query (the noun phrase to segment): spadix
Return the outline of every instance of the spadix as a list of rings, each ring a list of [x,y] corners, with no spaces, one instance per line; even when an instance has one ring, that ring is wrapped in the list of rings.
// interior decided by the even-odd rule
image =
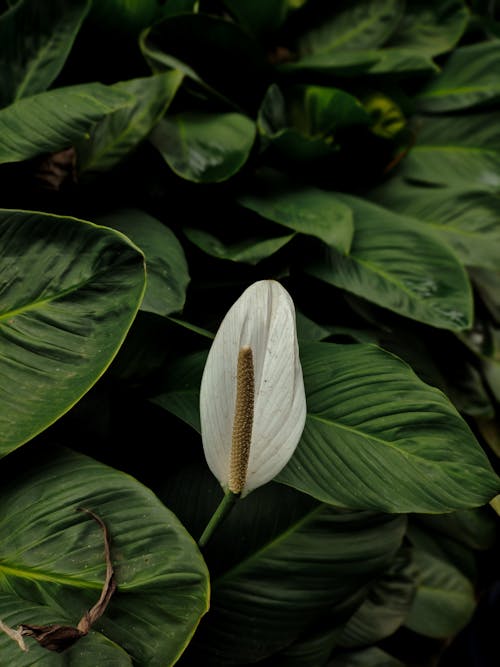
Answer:
[[[275,280],[262,280],[249,286],[230,309],[222,322],[211,347],[202,377],[200,397],[201,427],[204,451],[209,467],[226,492],[244,495],[274,478],[286,464],[294,452],[303,431],[306,414],[306,401],[297,340],[294,304],[288,292]]]

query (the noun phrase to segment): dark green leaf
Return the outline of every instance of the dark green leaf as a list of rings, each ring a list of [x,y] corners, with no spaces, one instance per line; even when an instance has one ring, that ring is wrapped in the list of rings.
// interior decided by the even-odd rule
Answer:
[[[60,72],[73,45],[74,40],[89,10],[91,4],[90,0],[53,0],[49,3],[44,3],[39,0],[22,0],[0,17],[0,69],[2,73],[2,84],[0,88],[0,107],[6,106],[21,98],[45,91],[56,78]]]
[[[5,455],[41,431],[65,413],[101,376],[117,352],[135,316],[143,295],[145,280],[143,255],[122,234],[79,220],[46,214],[7,210],[0,211],[0,235],[2,251],[0,326],[1,389],[4,397],[0,406],[0,456]]]
[[[398,660],[377,647],[372,647],[361,650],[342,654],[327,663],[327,667],[406,667],[403,663]]]
[[[245,207],[266,218],[300,233],[317,237],[333,248],[344,254],[349,253],[352,237],[354,230],[351,210],[336,194],[316,188],[303,185],[290,186],[277,179],[272,179],[259,178],[247,191],[238,197],[238,202]]]
[[[475,601],[473,588],[469,580],[451,565],[423,551],[416,549],[414,553],[414,561],[419,570],[417,591],[411,608],[405,623],[406,627],[425,636],[437,638],[447,638],[459,632],[469,621],[475,608]]]
[[[217,182],[227,180],[241,169],[249,157],[255,138],[256,128],[254,122],[245,115],[237,113],[206,113],[190,111],[171,116],[166,116],[154,129],[150,139],[153,144],[159,151],[173,171],[183,178],[200,183]]]
[[[143,211],[135,209],[123,209],[100,217],[96,220],[98,224],[113,228],[123,233],[129,238],[141,249],[145,256],[147,273],[147,286],[141,306],[141,310],[164,316],[182,311],[185,301],[187,288],[190,280],[187,263],[182,246],[173,232],[159,221]]]
[[[0,111],[0,163],[21,161],[46,152],[55,152],[68,147],[89,132],[93,124],[118,109],[132,104],[133,98],[120,90],[97,83],[60,88],[20,100]]]
[[[416,219],[427,224],[450,246],[465,265],[494,269],[500,267],[500,229],[498,222],[500,215],[500,198],[494,194],[479,190],[467,190],[462,187],[442,188],[419,187],[413,184],[389,180],[385,186],[374,193],[373,199],[391,210]]]
[[[331,194],[353,210],[355,231],[353,242],[349,256],[345,257],[332,248],[323,248],[323,256],[305,261],[305,270],[313,276],[354,293],[370,301],[408,317],[434,326],[454,330],[464,329],[470,326],[472,319],[472,300],[471,289],[465,271],[452,252],[431,232],[409,218],[398,215],[360,198],[339,194]]]
[[[500,41],[495,41],[469,45],[453,51],[440,74],[433,79],[420,91],[416,97],[417,108],[424,111],[435,112],[455,111],[497,101],[500,97]]]
[[[104,172],[109,170],[147,137],[151,130],[162,116],[172,101],[183,79],[183,73],[174,70],[147,77],[121,82],[114,85],[114,89],[130,94],[135,102],[131,105],[120,109],[104,117],[92,130],[91,135],[78,145],[78,164],[80,172]]]
[[[271,238],[256,238],[246,239],[240,242],[226,243],[203,229],[188,228],[183,230],[187,238],[200,249],[211,256],[230,261],[247,263],[253,265],[270,256],[288,243],[294,236],[294,234]]]
[[[292,458],[276,480],[312,495],[320,500],[344,507],[372,509],[389,512],[415,512],[438,513],[460,508],[475,507],[486,503],[500,490],[500,480],[468,427],[445,396],[438,390],[423,383],[406,364],[394,356],[372,345],[339,345],[327,343],[313,343],[301,348],[308,412],[304,433]]]
[[[243,109],[256,110],[270,82],[271,70],[260,45],[235,23],[205,14],[181,14],[166,19],[156,24],[142,34],[140,44],[143,53],[155,71],[173,68],[179,69],[213,93]]]
[[[405,3],[405,10],[401,20],[386,45],[413,49],[421,53],[434,56],[452,49],[466,30],[469,20],[469,11],[463,0],[441,0],[437,3],[433,0],[412,0]]]
[[[17,461],[17,467],[2,468],[1,498],[2,516],[0,523],[0,618],[13,628],[22,623],[42,625],[57,623],[74,626],[100,596],[105,574],[103,535],[101,529],[88,515],[76,511],[80,506],[89,509],[100,517],[109,531],[111,558],[115,571],[117,587],[105,612],[88,635],[62,654],[46,653],[46,661],[33,639],[25,639],[31,650],[23,655],[16,643],[0,632],[0,650],[4,663],[24,667],[30,665],[85,667],[111,665],[119,667],[133,664],[161,666],[174,664],[186,646],[208,605],[208,573],[204,562],[191,537],[176,518],[151,491],[132,478],[89,458],[69,451],[50,449],[50,456]]]
[[[216,656],[220,664],[230,663],[236,654],[241,662],[254,662],[274,653],[287,645],[326,614],[332,614],[332,625],[335,625],[335,612],[345,614],[347,604],[353,609],[366,583],[389,563],[401,542],[405,526],[405,517],[392,518],[371,513],[342,513],[321,505],[292,524],[235,566],[213,581],[210,611],[204,619],[195,638],[194,648],[201,657]]]
[[[470,189],[478,187],[494,191],[498,190],[500,183],[500,114],[496,112],[485,114],[472,114],[460,116],[434,116],[418,118],[415,122],[416,144],[400,164],[400,173],[404,178],[442,186],[454,186]]]
[[[288,0],[254,0],[250,3],[245,0],[224,0],[225,5],[239,23],[250,33],[258,37],[264,37],[277,30],[284,21],[289,10],[289,4]]]
[[[396,556],[388,568],[370,587],[367,597],[359,608],[348,621],[338,640],[338,645],[348,648],[355,648],[375,644],[394,633],[401,626],[409,611],[416,591],[415,571],[408,548],[403,548]]]
[[[344,1],[334,3],[318,17],[318,24],[305,31],[299,39],[299,49],[302,54],[313,53],[336,50],[372,49],[382,45],[392,33],[402,17],[405,4],[400,0],[359,0],[355,3]]]

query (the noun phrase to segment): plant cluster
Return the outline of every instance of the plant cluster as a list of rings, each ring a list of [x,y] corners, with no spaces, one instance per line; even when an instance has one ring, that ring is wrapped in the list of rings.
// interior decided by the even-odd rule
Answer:
[[[3,0],[0,13],[0,663],[15,666],[153,666],[374,667],[484,665],[495,644],[494,611],[498,609],[498,495],[500,491],[500,12],[486,0],[136,0]],[[260,468],[248,495],[244,492],[210,536],[199,541],[225,494],[211,470],[224,477],[224,449],[203,455],[219,435],[205,433],[213,410],[224,421],[226,393],[207,380],[200,400],[202,377],[215,334],[228,310],[252,284],[269,280],[280,284],[293,299],[300,363],[283,364],[276,385],[287,394],[286,373],[303,371],[307,414],[298,446],[277,475]],[[254,394],[253,429],[264,435],[275,417],[272,403]],[[273,443],[292,452],[303,421],[272,433]],[[228,341],[217,346],[216,368],[235,368]],[[72,645],[51,641],[58,627]],[[268,349],[256,333],[260,355]]]

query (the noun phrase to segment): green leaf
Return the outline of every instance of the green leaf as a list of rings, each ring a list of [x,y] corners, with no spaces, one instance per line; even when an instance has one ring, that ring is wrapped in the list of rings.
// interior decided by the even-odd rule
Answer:
[[[248,159],[255,140],[256,128],[254,122],[246,116],[238,113],[209,113],[188,111],[171,116],[166,116],[154,129],[150,139],[174,172],[183,178],[199,183],[223,182],[238,172]]]
[[[441,536],[446,536],[464,545],[473,550],[486,550],[492,547],[495,541],[496,529],[496,520],[489,506],[472,509],[466,509],[443,515],[417,515],[412,519],[419,524]]]
[[[360,198],[335,193],[334,197],[353,210],[355,231],[353,242],[349,256],[345,257],[332,248],[323,248],[323,256],[305,260],[305,271],[326,282],[347,290],[379,305],[416,320],[437,327],[454,330],[460,330],[469,327],[472,321],[472,298],[470,285],[465,271],[452,252],[432,233],[411,219],[398,215]]]
[[[336,2],[330,9],[318,16],[318,23],[305,31],[301,36],[298,42],[299,52],[305,54],[336,50],[372,49],[382,45],[395,29],[402,17],[405,4],[400,0],[359,0],[355,3],[345,2]]]
[[[0,246],[2,250],[0,321],[0,385],[3,398],[0,407],[0,457],[24,443],[59,418],[92,386],[108,367],[123,341],[142,300],[145,281],[143,255],[122,234],[76,219],[32,212],[1,210],[0,215]]]
[[[352,213],[349,207],[334,193],[301,184],[287,185],[279,177],[259,178],[249,186],[248,190],[238,197],[238,202],[243,206],[266,218],[300,233],[317,237],[333,248],[344,254],[349,253],[354,230]]]
[[[371,647],[359,651],[355,651],[343,654],[333,658],[334,659],[327,663],[327,667],[406,667],[403,663],[398,660],[377,647]]]
[[[74,40],[92,4],[89,0],[54,0],[49,3],[42,3],[37,0],[22,0],[0,16],[0,68],[2,72],[2,85],[0,91],[0,107],[6,106],[21,98],[45,91],[56,78],[60,72],[73,45]]]
[[[91,128],[93,124],[109,114],[132,103],[132,98],[122,91],[96,83],[60,88],[20,100],[0,111],[0,163],[21,161],[46,152],[55,152],[66,148],[85,135]]]
[[[456,187],[440,188],[420,187],[414,184],[389,180],[386,185],[375,192],[372,199],[395,212],[414,218],[430,226],[446,244],[450,246],[464,264],[471,267],[481,267],[494,270],[500,266],[500,229],[498,225],[500,214],[500,198],[494,194],[479,190],[468,190]]]
[[[377,643],[393,634],[403,623],[412,604],[416,589],[415,572],[408,548],[402,548],[384,573],[377,578],[370,587],[367,597],[346,624],[338,641],[338,645],[348,648],[362,647]]]
[[[277,70],[285,74],[304,73],[320,73],[328,75],[343,77],[348,77],[369,72],[371,67],[375,65],[380,59],[380,53],[375,50],[369,50],[351,51],[339,49],[334,51],[320,52],[303,56],[297,60],[286,62],[278,66]]]
[[[260,38],[276,31],[284,21],[289,11],[289,4],[288,0],[254,0],[250,3],[245,0],[224,0],[224,3],[239,24],[240,24],[250,33]]]
[[[201,433],[199,406],[199,400],[201,379],[208,352],[208,350],[204,350],[173,360],[168,366],[164,380],[161,384],[161,391],[150,398],[151,402],[165,409],[181,419],[191,426],[197,431]]]
[[[478,291],[493,319],[498,324],[500,324],[500,271],[494,271],[475,268],[470,271],[471,278],[474,285]]]
[[[88,508],[102,519],[109,531],[111,556],[115,571],[117,587],[105,612],[88,635],[62,654],[45,653],[47,662],[42,659],[36,665],[88,667],[106,664],[120,666],[134,664],[157,666],[174,664],[187,645],[208,605],[208,573],[204,562],[193,540],[172,512],[165,507],[151,491],[132,478],[87,457],[65,450],[51,449],[48,456],[20,459],[12,466],[3,467],[0,497],[2,516],[0,523],[0,618],[13,628],[22,623],[42,625],[56,623],[75,626],[83,615],[99,598],[105,575],[103,535],[98,525],[87,514],[75,511],[80,507]],[[0,649],[2,660],[9,664],[32,666],[34,656],[42,655],[34,640],[26,639],[30,652],[23,655],[15,642],[0,632]]]
[[[96,220],[98,224],[113,228],[124,234],[134,242],[142,251],[146,257],[147,279],[147,286],[141,306],[141,310],[158,314],[163,316],[182,311],[186,297],[186,292],[190,279],[187,262],[181,245],[174,233],[157,219],[138,209],[123,209],[100,217]]]
[[[154,71],[162,71],[166,68],[174,68],[182,71],[212,94],[230,103],[238,109],[255,111],[270,83],[271,69],[261,45],[238,25],[230,21],[206,14],[180,14],[163,20],[142,33],[140,41],[141,50]]]
[[[184,233],[189,240],[204,252],[216,258],[255,265],[264,259],[272,255],[287,244],[294,236],[294,234],[271,238],[252,238],[237,242],[227,243],[202,229],[188,228],[183,229]]]
[[[388,512],[410,512],[439,513],[486,504],[500,489],[500,480],[468,427],[445,396],[438,390],[423,383],[406,364],[396,357],[372,345],[354,344],[345,346],[327,343],[314,343],[300,347],[308,408],[308,415],[303,436],[291,460],[276,479],[326,502],[339,506]]]
[[[212,655],[221,664],[230,663],[236,654],[241,663],[256,662],[285,647],[326,616],[331,618],[333,626],[360,602],[367,582],[386,567],[399,547],[404,533],[406,518],[369,513],[344,513],[320,504],[278,530],[231,568],[212,579],[211,609],[202,621],[190,649],[198,660],[192,664],[206,664]],[[273,508],[272,516],[282,511],[281,506],[285,501],[277,489],[274,495],[270,493],[272,487],[264,487],[267,503],[259,502],[255,492],[236,505],[230,516],[231,523],[226,522],[220,527],[218,535],[219,549],[232,547],[239,535],[254,532],[262,512],[269,514],[269,507]],[[286,503],[294,502],[287,495]]]
[[[109,170],[145,139],[171,103],[183,79],[183,73],[174,70],[147,77],[135,79],[114,84],[113,89],[129,94],[135,102],[131,105],[120,109],[104,117],[92,130],[91,135],[78,145],[78,166],[80,172],[104,172]]]
[[[469,621],[475,608],[474,590],[469,580],[451,565],[417,548],[414,552],[414,561],[419,570],[417,591],[413,603],[406,621],[405,626],[414,631],[425,636],[437,638],[447,638],[459,632]]]
[[[270,661],[262,663],[267,667],[271,667],[271,665],[276,665],[280,667],[317,667],[325,664],[332,653],[332,649],[336,646],[338,637],[342,630],[341,626],[331,630],[329,629],[315,632],[312,630],[311,634],[302,635],[297,641],[292,643],[282,651],[271,657]]]
[[[443,186],[455,186],[470,189],[478,187],[494,191],[498,190],[500,183],[500,113],[493,112],[458,116],[432,116],[415,119],[416,127],[416,143],[400,164],[399,174],[407,179]]]
[[[491,42],[485,42],[462,47],[453,51],[443,68],[442,72],[428,83],[416,96],[416,106],[420,110],[431,112],[441,112],[461,110],[497,101],[500,97],[500,43],[496,40]]]
[[[437,3],[433,0],[413,0],[405,4],[405,10],[401,20],[385,46],[410,48],[423,54],[435,56],[450,50],[454,47],[466,30],[470,18],[469,10],[463,0],[441,0]]]

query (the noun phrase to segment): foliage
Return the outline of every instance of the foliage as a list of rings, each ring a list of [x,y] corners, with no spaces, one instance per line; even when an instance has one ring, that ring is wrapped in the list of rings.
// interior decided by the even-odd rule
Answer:
[[[84,507],[99,515],[108,528],[117,588],[91,632],[60,654],[27,639],[27,653],[5,632],[0,632],[0,661],[15,665],[258,665],[278,667],[343,667],[415,664],[449,666],[465,650],[470,665],[494,638],[476,628],[493,610],[498,580],[500,465],[500,10],[482,0],[361,0],[326,3],[319,0],[175,0],[139,2],[128,0],[19,0],[0,3],[0,172],[2,188],[0,206],[0,618],[4,625],[74,623],[97,601],[105,573],[102,538],[96,525],[76,509]],[[238,501],[204,547],[196,545],[223,493],[205,462],[200,434],[199,392],[208,349],[226,311],[251,283],[268,278],[280,281],[294,300],[307,404],[306,426],[294,455],[277,477]]]

